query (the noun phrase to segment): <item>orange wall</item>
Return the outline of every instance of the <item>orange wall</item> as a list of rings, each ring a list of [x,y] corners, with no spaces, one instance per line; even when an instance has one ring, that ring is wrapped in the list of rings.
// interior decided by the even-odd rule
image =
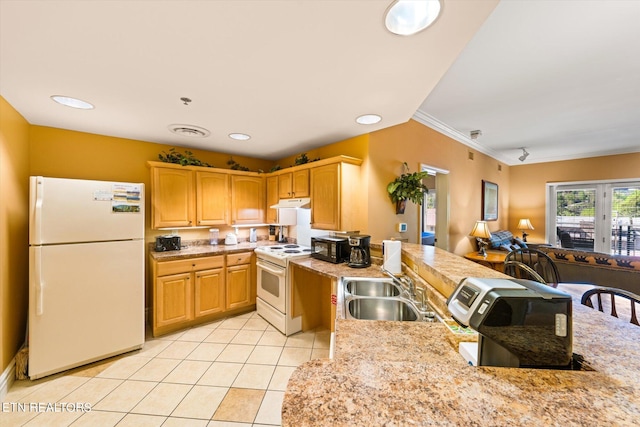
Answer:
[[[395,179],[402,171],[403,162],[408,162],[411,172],[417,171],[421,163],[449,171],[450,201],[449,250],[457,254],[463,254],[475,249],[475,242],[468,235],[476,221],[481,218],[481,182],[486,179],[499,185],[499,211],[498,220],[489,223],[490,229],[494,231],[505,228],[508,223],[509,185],[509,167],[492,158],[480,153],[413,120],[406,123],[375,132],[370,135],[368,190],[369,194],[369,233],[377,239],[393,237],[408,237],[410,242],[417,242],[418,229],[419,206],[409,203],[404,215],[395,215],[395,206],[390,200],[386,191],[387,184]],[[397,222],[407,222],[409,231],[403,235],[394,230]],[[470,150],[474,155],[474,160],[469,159]],[[503,170],[498,170],[499,164]]]
[[[559,182],[631,179],[640,179],[640,153],[627,154],[597,157],[563,161],[513,166],[511,170],[511,189],[509,209],[510,214],[509,229],[514,231],[519,218],[529,218],[535,229],[530,232],[529,240],[533,242],[546,242],[545,220],[546,216],[546,184]]]
[[[28,302],[28,246],[29,146],[28,142],[29,130],[28,122],[0,96],[0,373],[4,371],[9,365],[24,341],[25,337]]]

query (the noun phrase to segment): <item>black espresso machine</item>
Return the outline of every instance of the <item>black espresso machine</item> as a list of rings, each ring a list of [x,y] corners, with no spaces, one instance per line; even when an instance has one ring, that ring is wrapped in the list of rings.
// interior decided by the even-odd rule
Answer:
[[[464,326],[469,326],[479,333],[477,362],[478,366],[525,367],[533,368],[572,369],[572,303],[571,296],[547,285],[528,280],[504,279],[465,278],[458,285],[447,301],[448,308],[455,320]]]

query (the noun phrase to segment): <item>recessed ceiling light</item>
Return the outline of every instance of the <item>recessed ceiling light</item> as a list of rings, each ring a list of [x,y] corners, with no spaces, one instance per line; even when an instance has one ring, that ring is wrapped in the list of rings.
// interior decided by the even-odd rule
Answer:
[[[62,105],[67,106],[72,108],[88,110],[95,108],[92,104],[82,100],[70,97],[58,95],[54,95],[54,96],[49,97],[54,101]]]
[[[210,131],[204,128],[196,126],[191,125],[179,124],[175,124],[168,126],[169,130],[174,133],[182,136],[195,137],[200,137],[204,138],[210,135]]]
[[[230,133],[228,136],[232,139],[236,140],[240,140],[242,141],[247,140],[251,138],[251,136],[243,133]]]
[[[387,11],[385,18],[385,26],[392,33],[400,35],[413,35],[429,27],[436,19],[439,15],[441,10],[441,4],[440,0],[396,0]]]
[[[374,114],[366,114],[360,116],[356,118],[356,122],[360,124],[367,125],[379,123],[382,119],[382,117],[378,115]]]

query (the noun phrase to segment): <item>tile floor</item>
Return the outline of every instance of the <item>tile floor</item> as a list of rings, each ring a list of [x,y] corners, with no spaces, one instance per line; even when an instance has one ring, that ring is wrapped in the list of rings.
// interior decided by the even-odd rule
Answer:
[[[300,333],[286,337],[253,312],[154,339],[150,337],[141,350],[36,381],[16,381],[3,400],[0,421],[2,427],[25,426],[95,426],[232,427],[281,425],[281,404],[288,379],[297,366],[313,358],[325,358],[329,356],[330,331],[322,330]],[[90,412],[81,409],[90,405]]]

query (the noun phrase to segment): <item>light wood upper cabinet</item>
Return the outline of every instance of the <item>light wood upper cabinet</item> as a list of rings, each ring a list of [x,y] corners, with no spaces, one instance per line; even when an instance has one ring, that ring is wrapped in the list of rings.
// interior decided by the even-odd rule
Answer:
[[[340,231],[354,231],[364,229],[366,220],[362,210],[362,197],[363,193],[360,182],[360,165],[348,163],[332,163],[312,168],[310,177],[311,189],[311,227],[317,229]]]
[[[270,208],[271,205],[277,204],[279,200],[278,188],[278,184],[279,176],[268,176],[266,179],[266,223],[270,224],[274,224],[278,222],[278,210]]]
[[[195,210],[194,183],[193,171],[181,169],[152,167],[152,172],[151,193],[152,215],[152,228],[183,227],[194,226]]]
[[[196,173],[196,222],[198,226],[207,225],[217,225],[228,224],[229,216],[229,176],[225,173],[198,171]]]
[[[310,193],[309,186],[309,169],[301,169],[289,173],[285,173],[278,175],[278,193],[280,199],[294,198],[309,197]]]
[[[264,177],[260,176],[231,175],[231,225],[254,224],[265,223],[265,190]]]

